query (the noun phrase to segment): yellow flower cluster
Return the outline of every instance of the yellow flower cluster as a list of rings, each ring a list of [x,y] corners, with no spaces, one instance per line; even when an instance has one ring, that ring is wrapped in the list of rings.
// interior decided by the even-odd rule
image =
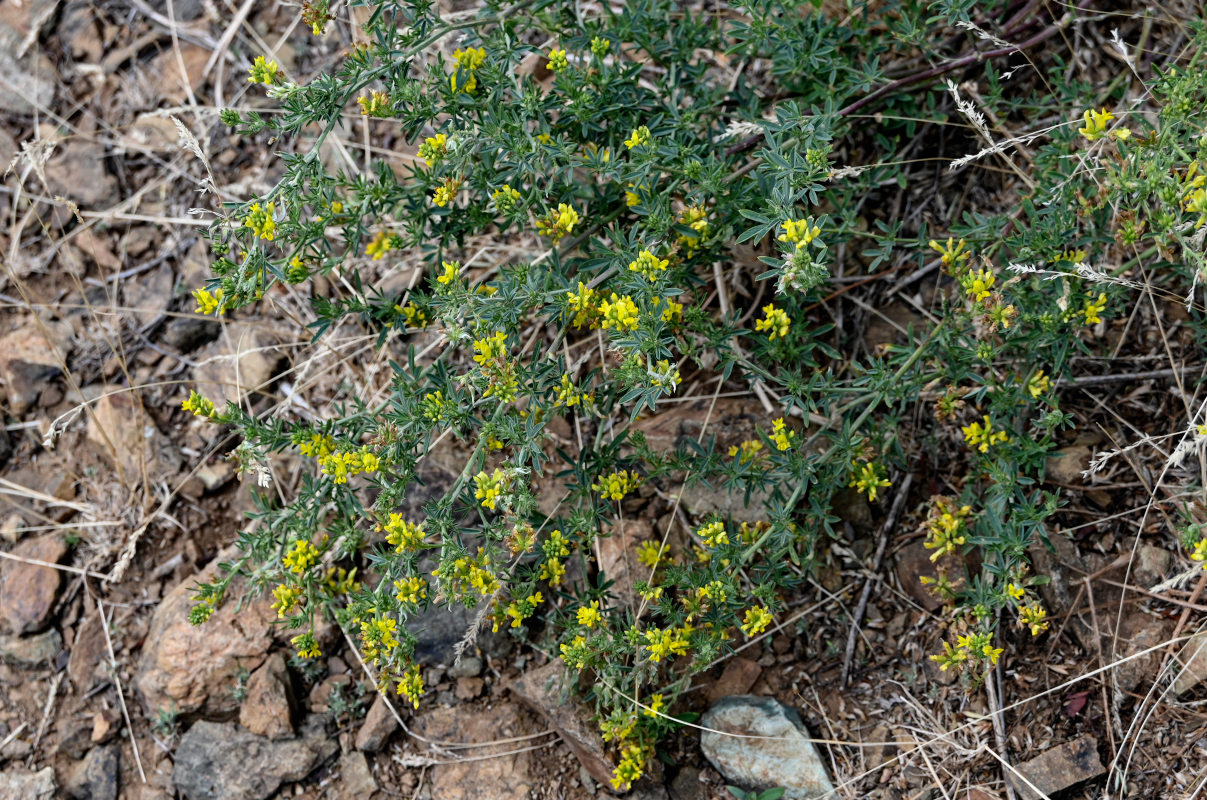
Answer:
[[[290,584],[281,584],[274,588],[273,593],[275,601],[270,607],[278,612],[278,618],[284,618],[294,612],[302,597],[302,590],[299,586]]]
[[[362,655],[372,663],[376,664],[388,656],[399,644],[395,634],[397,623],[395,619],[386,617],[360,622],[360,634]]]
[[[253,203],[249,210],[248,216],[244,220],[244,225],[250,229],[260,239],[270,241],[274,240],[275,224],[274,216],[275,210],[274,202],[269,202],[263,207],[258,203]]]
[[[924,547],[936,551],[929,557],[932,562],[948,554],[954,554],[966,541],[965,533],[967,524],[966,520],[971,515],[971,508],[966,505],[958,507],[949,498],[935,496],[929,516],[925,524],[928,538],[924,543]]]
[[[641,478],[637,473],[626,470],[620,470],[607,475],[600,476],[599,482],[590,486],[593,490],[598,491],[603,498],[615,501],[621,501],[627,493],[637,488],[641,483]]]
[[[604,330],[613,328],[620,331],[630,331],[638,329],[639,308],[629,295],[619,296],[613,292],[608,300],[600,304],[601,326]]]
[[[707,547],[711,548],[715,548],[722,545],[728,545],[730,541],[723,522],[717,521],[708,524],[696,531],[696,535],[702,539]]]
[[[771,613],[764,606],[755,606],[745,611],[744,620],[740,627],[745,635],[752,638],[766,630],[773,620]]]
[[[427,327],[428,323],[428,319],[425,312],[413,303],[409,303],[405,306],[396,306],[396,310],[403,315],[405,327],[409,329],[423,329]]]
[[[493,335],[473,342],[475,353],[473,360],[483,367],[489,362],[496,360],[505,360],[507,355],[506,344],[506,333],[496,331]]]
[[[419,550],[423,545],[426,538],[426,532],[421,524],[412,523],[404,520],[401,514],[396,512],[391,512],[388,521],[379,528],[386,532],[386,541],[396,547],[396,552],[400,554],[410,550]]]
[[[738,445],[731,446],[728,451],[729,457],[737,457],[740,464],[744,464],[752,462],[760,455],[763,448],[763,442],[752,439],[743,441]]]
[[[570,643],[563,642],[560,646],[561,657],[568,666],[581,670],[587,665],[590,654],[586,637],[582,635],[576,635]]]
[[[482,506],[496,511],[496,504],[509,488],[510,482],[510,477],[508,473],[496,468],[490,476],[485,471],[479,472],[475,477],[475,498],[480,500]]]
[[[692,206],[685,209],[677,219],[678,224],[690,228],[696,235],[680,234],[677,238],[677,242],[681,247],[687,257],[691,257],[699,250],[701,240],[707,237],[710,232],[710,227],[707,217],[706,209],[702,206]]]
[[[970,257],[971,253],[966,248],[966,243],[963,238],[956,244],[953,237],[949,237],[945,245],[932,239],[929,243],[929,247],[940,254],[942,266],[948,269],[960,265]]]
[[[1204,536],[1191,547],[1191,551],[1189,556],[1192,560],[1203,564],[1203,568],[1207,571],[1207,536]]]
[[[1102,322],[1100,314],[1106,308],[1107,300],[1105,293],[1100,293],[1096,299],[1091,299],[1087,298],[1084,302],[1083,313],[1085,324],[1090,325]]]
[[[982,453],[987,453],[990,447],[996,444],[1008,442],[1008,437],[1005,431],[994,431],[988,415],[983,415],[983,423],[975,422],[961,428],[966,442],[971,447]]]
[[[676,367],[671,365],[669,360],[661,359],[648,372],[651,386],[658,388],[664,388],[670,392],[674,391],[681,381],[681,373]]]
[[[316,457],[321,458],[329,455],[334,452],[336,445],[335,440],[329,436],[317,433],[311,433],[309,440],[301,440],[297,441],[300,453],[307,457]]]
[[[984,269],[967,273],[962,280],[964,288],[969,298],[978,303],[989,297],[995,284],[996,278],[994,274]]]
[[[476,70],[484,64],[486,55],[484,48],[471,48],[462,49],[458,48],[452,56],[457,67],[450,76],[450,83],[453,93],[459,90],[472,94],[477,88]],[[463,79],[459,86],[458,82],[459,73]]]
[[[393,115],[393,107],[390,97],[386,92],[379,90],[371,90],[369,96],[360,96],[357,101],[361,108],[361,115],[376,118],[387,118]]]
[[[1107,124],[1116,117],[1104,108],[1097,112],[1087,109],[1083,114],[1084,127],[1077,131],[1087,140],[1093,142],[1101,138],[1106,131]]]
[[[660,563],[666,551],[665,546],[652,540],[647,540],[638,544],[636,548],[638,562],[643,565],[651,569],[656,569]]]
[[[420,146],[418,154],[425,162],[429,167],[433,166],[443,159],[448,153],[448,144],[447,135],[442,132],[433,137],[426,137]]]
[[[584,327],[591,329],[598,327],[602,315],[598,303],[599,292],[587,286],[579,280],[577,292],[567,292],[567,301],[569,310],[575,313],[571,323],[577,329]]]
[[[424,691],[424,684],[418,665],[411,664],[403,673],[398,682],[397,689],[398,694],[405,697],[417,709],[419,705],[419,700]]]
[[[558,243],[563,237],[571,233],[579,221],[579,216],[576,210],[566,203],[560,203],[556,209],[551,209],[542,217],[537,218],[536,223],[537,231],[539,235],[551,238],[554,244]]]
[[[941,671],[945,671],[950,667],[965,664],[970,658],[987,659],[991,665],[996,665],[998,659],[1003,652],[1005,648],[993,648],[992,643],[993,634],[989,632],[981,632],[976,634],[958,635],[955,648],[948,642],[943,643],[945,652],[937,655],[933,655],[929,658],[938,663]]]
[[[771,439],[779,451],[787,451],[791,449],[793,440],[795,435],[795,431],[789,430],[783,418],[778,418],[772,422],[773,429],[771,435]]]
[[[643,774],[644,767],[649,755],[648,749],[636,744],[629,744],[621,750],[621,758],[613,773],[610,783],[617,791],[627,791],[632,783],[640,779]]]
[[[283,556],[283,564],[294,574],[301,575],[310,567],[319,561],[320,553],[318,548],[309,541],[304,539],[299,539],[294,544],[293,548]]]
[[[576,619],[577,623],[589,629],[593,629],[599,625],[602,620],[602,616],[599,610],[600,605],[599,601],[592,601],[590,605],[582,606],[576,611]]]
[[[291,638],[291,643],[297,650],[297,654],[299,658],[319,658],[322,654],[314,638],[313,632],[308,632]]]
[[[654,281],[659,274],[666,271],[669,265],[669,259],[660,259],[648,250],[642,250],[636,260],[629,263],[628,267],[631,272],[639,273],[649,280]]]
[[[452,177],[445,177],[440,185],[435,190],[433,196],[433,201],[436,206],[441,207],[448,205],[454,200],[461,185],[461,179]]]
[[[555,390],[556,394],[555,407],[563,407],[585,406],[594,402],[594,393],[581,391],[575,387],[568,374],[562,374],[559,386]]]
[[[349,478],[359,474],[376,472],[381,467],[381,462],[378,456],[363,446],[356,451],[340,452],[331,452],[319,455],[318,462],[322,473],[331,477],[335,484],[346,484]]]
[[[631,150],[636,147],[649,145],[652,140],[651,132],[647,126],[643,125],[637,128],[632,130],[631,136],[624,142],[627,148]]]
[[[654,307],[655,313],[659,307],[665,304],[665,308],[659,314],[661,321],[668,323],[673,323],[682,321],[684,305],[668,298],[655,298]]]
[[[491,197],[495,207],[500,212],[506,214],[510,213],[515,210],[522,196],[520,192],[506,183],[503,186],[492,193]]]
[[[854,469],[848,486],[856,488],[858,492],[867,495],[869,502],[875,502],[880,489],[890,487],[891,483],[885,475],[883,466],[874,462],[865,462],[861,465],[856,463]]]
[[[1049,624],[1046,618],[1047,614],[1045,609],[1040,604],[1034,604],[1021,607],[1019,610],[1019,622],[1021,626],[1029,628],[1032,636],[1037,636],[1044,631],[1048,630]]]
[[[689,647],[689,643],[686,637],[687,629],[673,628],[663,629],[651,629],[644,632],[649,658],[652,662],[658,663],[664,658],[685,655]]]
[[[756,321],[756,331],[769,331],[769,339],[786,338],[791,322],[787,313],[772,303],[763,307],[764,318]]]
[[[820,228],[814,224],[808,219],[803,220],[785,220],[781,225],[784,233],[779,236],[777,240],[796,244],[798,249],[812,243],[820,234]]]
[[[568,61],[565,49],[560,49],[552,48],[548,55],[548,67],[550,71],[556,73],[568,67]]]
[[[532,616],[536,609],[543,601],[542,593],[538,591],[520,600],[515,600],[510,603],[505,610],[506,615],[512,618],[510,628],[519,628],[524,620]],[[497,631],[497,624],[495,630]]]
[[[276,82],[277,77],[279,70],[279,65],[272,61],[268,60],[263,56],[257,56],[249,70],[249,82],[254,83],[261,83],[265,85],[271,85]]]
[[[198,304],[195,311],[204,315],[222,315],[225,311],[225,305],[223,301],[223,289],[219,288],[212,294],[203,287],[194,291],[192,295]]]
[[[1037,399],[1049,391],[1051,383],[1049,378],[1041,368],[1027,380],[1026,387],[1027,392],[1033,399]]]
[[[191,390],[189,397],[182,402],[181,406],[184,410],[189,411],[195,415],[210,418],[215,417],[216,411],[213,402],[204,397],[194,390]]]
[[[395,246],[394,237],[382,229],[376,233],[373,238],[366,246],[366,255],[370,256],[374,261],[381,260],[389,251],[393,250]]]

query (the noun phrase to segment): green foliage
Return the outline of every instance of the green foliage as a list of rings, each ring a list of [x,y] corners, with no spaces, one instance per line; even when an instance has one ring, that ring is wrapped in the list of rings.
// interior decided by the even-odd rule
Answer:
[[[324,611],[358,633],[364,659],[417,706],[424,688],[407,620],[433,605],[474,607],[497,628],[538,636],[573,668],[589,674],[605,737],[617,751],[616,787],[635,781],[675,717],[667,712],[694,675],[782,618],[787,600],[836,535],[835,496],[852,488],[878,503],[925,451],[944,460],[949,486],[931,496],[923,530],[940,572],[930,587],[947,603],[952,639],[934,660],[978,682],[999,659],[1002,615],[1038,635],[1047,627],[1026,556],[1060,499],[1037,485],[1056,433],[1072,424],[1054,389],[1075,356],[1097,352],[1100,330],[1134,285],[1127,276],[1143,262],[1180,290],[1201,280],[1206,142],[1194,112],[1203,105],[1202,29],[1186,64],[1154,78],[1155,125],[1139,114],[1095,111],[1123,94],[1121,82],[1100,99],[1053,70],[1028,72],[1037,91],[1017,89],[987,61],[987,91],[975,98],[941,84],[936,64],[957,64],[985,42],[957,22],[996,26],[1006,3],[856,3],[841,16],[785,0],[738,3],[725,18],[661,0],[643,0],[584,19],[573,4],[543,0],[487,4],[453,22],[423,1],[372,3],[365,42],[305,86],[285,82],[271,63],[251,66],[281,113],[222,112],[234,132],[295,142],[277,186],[211,228],[215,280],[194,294],[203,313],[231,312],[319,275],[344,288],[313,297],[314,337],[353,324],[392,356],[388,398],[350,386],[325,419],[256,416],[191,395],[184,408],[241,432],[238,469],[263,479],[273,454],[295,450],[316,463],[294,497],[259,496],[238,564],[258,590],[270,588],[302,659],[320,655],[310,625]],[[1034,132],[1055,106],[1065,120],[1035,134],[1016,212],[970,209],[938,230],[894,212],[893,193],[906,191],[921,126],[944,127],[962,164],[1023,156],[985,122],[986,116]],[[911,267],[940,279],[932,311],[896,343],[870,349],[815,311],[833,290],[831,271],[858,255],[869,272]],[[660,530],[627,554],[641,568],[629,599],[594,560],[597,539],[615,535],[632,497],[698,485],[737,492],[763,506],[760,522],[697,518],[691,531]],[[751,438],[725,446],[710,430],[670,450],[654,447],[633,423],[688,395],[706,399],[729,389],[749,389],[772,409]],[[353,174],[327,166],[325,144],[357,107],[374,132],[417,144],[418,158]],[[400,513],[425,457],[450,444],[463,461],[456,481],[412,519]],[[201,623],[224,597],[229,578],[200,589],[194,616]],[[402,258],[426,268],[411,289],[383,280]],[[325,7],[306,6],[307,23],[320,32],[327,24]],[[516,254],[482,259],[486,243]],[[550,71],[542,82],[529,67],[534,59]]]

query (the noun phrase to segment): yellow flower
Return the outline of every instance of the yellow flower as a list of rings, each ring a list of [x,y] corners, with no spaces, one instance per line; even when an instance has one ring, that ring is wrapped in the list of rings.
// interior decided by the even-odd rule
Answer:
[[[278,611],[278,618],[284,618],[293,613],[302,597],[302,590],[298,585],[280,584],[273,591],[275,602],[270,607]]]
[[[1104,108],[1097,112],[1090,110],[1086,110],[1083,115],[1085,126],[1077,131],[1089,141],[1094,141],[1101,137],[1106,130],[1107,123],[1113,119],[1115,116]]]
[[[1050,388],[1050,380],[1041,368],[1029,378],[1026,385],[1027,391],[1033,399],[1037,399],[1042,395],[1048,392]]]
[[[944,267],[948,268],[961,263],[969,258],[971,253],[965,249],[966,243],[963,238],[956,244],[953,237],[949,237],[945,245],[933,240],[929,241],[929,247],[941,255],[941,262]]]
[[[625,144],[630,150],[636,147],[641,146],[649,145],[652,140],[651,132],[647,126],[642,125],[632,131],[631,136],[625,140]]]
[[[446,156],[448,151],[447,141],[447,137],[445,133],[440,133],[433,137],[427,137],[419,148],[418,155],[425,160],[426,164],[430,167],[436,164]]]
[[[614,328],[621,331],[627,330],[631,331],[638,329],[638,322],[639,310],[632,298],[628,295],[622,296],[612,293],[609,300],[603,302],[599,307],[602,318],[600,326],[604,329]]]
[[[610,41],[602,37],[593,37],[590,44],[591,52],[598,57],[601,58],[607,53],[610,47]]]
[[[269,202],[263,209],[259,203],[255,203],[250,207],[248,216],[244,220],[244,225],[252,230],[255,235],[264,240],[272,241],[274,239],[275,223],[273,216],[275,211],[275,203]]]
[[[983,418],[984,424],[974,422],[967,426],[962,426],[962,431],[967,444],[983,453],[987,453],[990,446],[1008,441],[1008,435],[1003,431],[994,432],[989,416],[984,414]]]
[[[428,320],[424,311],[412,303],[405,306],[396,306],[396,310],[404,316],[404,321],[405,327],[415,329],[421,329],[426,328],[428,324]]]
[[[682,211],[677,220],[678,224],[690,228],[695,235],[681,234],[677,237],[677,242],[683,247],[686,256],[690,257],[698,251],[702,237],[707,237],[710,232],[710,227],[707,217],[707,210],[701,206],[692,206]]]
[[[590,654],[587,650],[587,641],[585,637],[581,635],[576,635],[571,643],[563,643],[560,645],[561,657],[566,664],[576,669],[583,669],[586,665]]]
[[[655,279],[661,272],[665,272],[669,264],[669,260],[665,259],[660,259],[648,250],[642,250],[639,254],[636,260],[629,263],[628,267],[630,271],[639,273],[651,281]]]
[[[427,583],[422,577],[410,577],[394,581],[394,587],[396,591],[395,598],[401,603],[417,603],[427,597]]]
[[[548,67],[554,74],[568,67],[568,62],[565,49],[560,50],[555,48],[550,50],[548,57]]]
[[[597,300],[599,292],[587,286],[579,280],[577,293],[573,292],[566,292],[569,310],[574,312],[572,323],[576,329],[583,327],[594,328],[598,326],[601,313]]]
[[[967,505],[957,508],[947,498],[937,497],[926,524],[930,537],[924,544],[924,548],[936,550],[929,559],[935,561],[949,553],[953,553],[967,541],[964,535],[965,520],[971,513],[971,508]]]
[[[680,630],[673,628],[662,630],[656,628],[645,631],[646,646],[649,652],[649,659],[656,663],[669,656],[685,655],[688,649],[689,643]]]
[[[641,482],[641,478],[637,473],[626,470],[620,470],[607,475],[600,476],[598,484],[592,484],[592,489],[599,492],[603,498],[616,501],[622,500],[627,493],[637,488]]]
[[[536,220],[537,231],[539,235],[549,237],[556,244],[565,236],[572,232],[580,219],[576,210],[568,204],[560,203],[556,209],[549,210],[544,216]]]
[[[436,188],[433,195],[433,203],[439,207],[444,207],[452,202],[455,198],[461,184],[461,179],[450,177],[445,177],[440,185]]]
[[[184,410],[192,412],[196,416],[200,416],[208,418],[215,416],[216,410],[212,402],[194,390],[190,392],[189,397],[183,401],[181,406]]]
[[[599,611],[599,601],[592,601],[591,605],[580,607],[576,613],[577,623],[589,629],[595,628],[602,621],[602,616]]]
[[[491,196],[496,209],[505,214],[510,213],[516,209],[517,205],[521,199],[521,193],[507,184],[505,184],[493,192]]]
[[[982,269],[974,273],[970,273],[967,277],[965,283],[965,289],[970,298],[975,302],[979,302],[989,297],[996,280],[995,275],[987,270]]]
[[[1041,606],[1037,605],[1023,606],[1019,611],[1019,618],[1020,624],[1024,627],[1029,627],[1032,636],[1037,636],[1042,632],[1048,630],[1049,624],[1046,620],[1046,610]]]
[[[737,457],[740,464],[745,464],[754,461],[759,455],[764,447],[760,440],[743,440],[740,445],[730,446],[728,453],[730,457]]]
[[[1204,537],[1194,544],[1190,554],[1191,560],[1203,563],[1205,569],[1207,569],[1207,537]]]
[[[610,781],[613,788],[619,791],[627,791],[630,786],[642,776],[646,755],[645,751],[638,745],[629,745],[622,751],[622,755]]]
[[[448,286],[455,282],[458,277],[460,268],[460,262],[456,262],[442,261],[442,270],[437,279],[438,284]]]
[[[501,498],[508,487],[509,480],[507,474],[503,470],[495,469],[489,477],[485,471],[479,472],[475,477],[475,498],[480,500],[483,507],[495,510],[497,501]]]
[[[369,97],[359,96],[357,101],[361,108],[361,112],[363,116],[378,118],[386,118],[393,115],[393,109],[391,99],[386,92],[378,90],[371,90]]]
[[[669,299],[665,299],[666,307],[660,314],[660,319],[664,322],[671,323],[682,320],[683,310],[683,304],[674,301]]]
[[[546,581],[551,587],[557,587],[562,584],[566,571],[566,567],[559,558],[548,558],[542,564],[539,578]]]
[[[266,85],[272,85],[276,80],[279,69],[279,65],[272,61],[266,60],[264,56],[257,56],[249,70],[249,82],[256,83],[262,83]]]
[[[385,231],[378,231],[366,247],[366,255],[370,256],[374,261],[382,259],[386,253],[395,248],[394,247],[393,237]]]
[[[773,429],[771,438],[779,451],[787,451],[791,449],[795,432],[787,429],[786,424],[782,417],[772,421]]]
[[[400,554],[410,550],[419,550],[425,542],[426,533],[422,525],[406,521],[400,513],[391,512],[388,521],[381,527],[386,533],[386,542],[395,546],[396,552]]]
[[[650,540],[639,543],[636,549],[639,563],[654,570],[659,564],[665,549],[661,544]]]
[[[481,67],[485,60],[486,54],[484,48],[457,49],[453,55],[456,68],[450,76],[450,83],[453,93],[459,90],[472,94],[477,88],[476,70]],[[460,87],[458,83],[458,74],[462,75],[464,79]]]
[[[314,638],[313,632],[308,632],[291,638],[291,642],[297,649],[297,654],[299,658],[319,658],[322,654]]]
[[[1105,293],[1100,293],[1095,300],[1086,299],[1084,303],[1083,314],[1086,325],[1096,324],[1102,321],[1100,314],[1105,309],[1107,300]]]
[[[729,538],[723,523],[719,521],[715,521],[699,529],[696,533],[704,542],[710,548],[715,548],[719,546],[729,544]]]
[[[297,575],[301,575],[318,561],[320,555],[318,550],[309,540],[299,539],[295,543],[291,551],[285,554],[283,561],[284,565]]]
[[[848,485],[856,488],[859,493],[866,494],[869,502],[875,502],[878,495],[879,489],[891,486],[891,482],[883,474],[883,466],[873,462],[867,462],[856,468]]]
[[[403,674],[397,685],[397,692],[408,699],[417,710],[419,704],[419,700],[424,691],[424,684],[418,666],[412,664]]]
[[[809,244],[820,235],[820,228],[813,224],[808,218],[804,220],[786,220],[780,224],[785,232],[779,236],[778,240],[797,244],[798,248]]]
[[[506,335],[502,332],[497,332],[491,336],[473,342],[473,346],[476,352],[472,360],[484,367],[488,362],[500,359],[505,359],[507,355],[506,348]]]
[[[1009,597],[1016,600],[1020,600],[1025,594],[1025,588],[1018,586],[1011,581],[1007,586],[1006,592]]]
[[[773,620],[773,617],[765,607],[761,606],[756,606],[746,610],[743,623],[740,628],[747,636],[752,638],[765,630]]]
[[[651,717],[658,717],[664,706],[664,696],[656,693],[651,696],[648,706],[644,711],[644,715]]]
[[[787,314],[772,303],[763,307],[764,319],[756,321],[756,331],[769,331],[769,341],[778,338],[786,338],[791,322]]]

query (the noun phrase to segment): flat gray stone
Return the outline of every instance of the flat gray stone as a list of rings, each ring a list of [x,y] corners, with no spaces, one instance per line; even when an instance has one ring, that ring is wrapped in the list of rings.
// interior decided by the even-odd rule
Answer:
[[[190,800],[263,800],[270,796],[284,783],[301,780],[321,763],[332,756],[338,748],[335,742],[319,735],[275,742],[248,732],[233,723],[221,724],[200,720],[183,736],[176,751],[173,781],[182,795]]]
[[[707,730],[701,734],[701,747],[706,758],[727,780],[744,788],[762,790],[781,787],[786,789],[784,797],[794,800],[811,800],[831,793],[834,789],[822,760],[797,712],[773,699],[748,695],[737,695],[723,698],[712,705],[700,722]]]

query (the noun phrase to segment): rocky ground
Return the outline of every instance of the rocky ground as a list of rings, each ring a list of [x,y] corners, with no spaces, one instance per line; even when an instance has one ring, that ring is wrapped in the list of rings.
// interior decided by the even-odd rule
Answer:
[[[580,798],[607,795],[608,758],[586,711],[562,689],[565,677],[541,646],[484,634],[473,652],[454,665],[450,646],[464,635],[467,619],[439,611],[426,619],[421,647],[429,691],[417,711],[378,697],[342,631],[322,631],[325,660],[297,662],[263,597],[224,605],[202,630],[187,624],[192,588],[222,561],[252,502],[224,456],[236,442],[178,409],[187,386],[202,385],[259,411],[310,414],[335,393],[321,364],[332,357],[356,362],[369,388],[388,382],[383,355],[357,330],[338,330],[317,345],[296,338],[307,297],[285,294],[256,312],[215,321],[195,317],[187,290],[200,285],[208,266],[198,232],[217,196],[246,196],[267,186],[276,168],[267,142],[230,137],[216,121],[217,109],[244,99],[244,67],[254,54],[270,51],[289,73],[311,74],[350,43],[291,37],[297,9],[275,4],[227,6],[206,0],[29,0],[0,4],[0,164],[6,164],[0,288],[0,719],[0,798],[369,798]],[[675,713],[698,712],[705,727],[775,736],[775,740],[722,737],[685,726],[632,797],[695,800],[724,797],[726,782],[834,786],[839,797],[1004,799],[1010,774],[1021,798],[1036,788],[1065,797],[1099,797],[1108,768],[1138,797],[1157,797],[1207,770],[1206,647],[1173,678],[1171,639],[1193,633],[1203,613],[1202,583],[1168,584],[1186,568],[1155,513],[1135,539],[1153,473],[1141,463],[1086,484],[1079,470],[1111,441],[1093,433],[1068,441],[1048,477],[1071,501],[1057,517],[1056,553],[1035,549],[1039,572],[1054,576],[1045,598],[1057,624],[1040,640],[1010,634],[998,684],[970,694],[925,657],[939,647],[939,607],[917,582],[930,566],[918,530],[920,500],[941,485],[916,490],[895,527],[855,495],[841,509],[847,538],[830,546],[822,572],[805,584],[779,627],[704,674]],[[1112,384],[1067,401],[1087,431],[1104,401],[1143,431],[1159,433],[1169,386],[1156,378]],[[704,405],[687,403],[642,423],[653,445],[699,434]],[[674,512],[667,496],[648,489],[625,511],[633,521],[610,540],[619,548]],[[849,686],[841,678],[852,609],[868,580],[876,581],[857,638]],[[738,398],[714,410],[714,431],[738,440],[750,423]],[[732,498],[689,492],[681,503],[688,513],[741,508]],[[288,497],[304,466],[284,456],[272,464],[273,487]],[[880,536],[889,536],[884,564],[869,570]],[[437,464],[426,478],[433,492],[451,476]],[[894,334],[871,327],[868,347]],[[621,581],[620,557],[601,552]],[[1005,709],[995,730],[990,703]],[[198,193],[212,179],[217,195]]]

